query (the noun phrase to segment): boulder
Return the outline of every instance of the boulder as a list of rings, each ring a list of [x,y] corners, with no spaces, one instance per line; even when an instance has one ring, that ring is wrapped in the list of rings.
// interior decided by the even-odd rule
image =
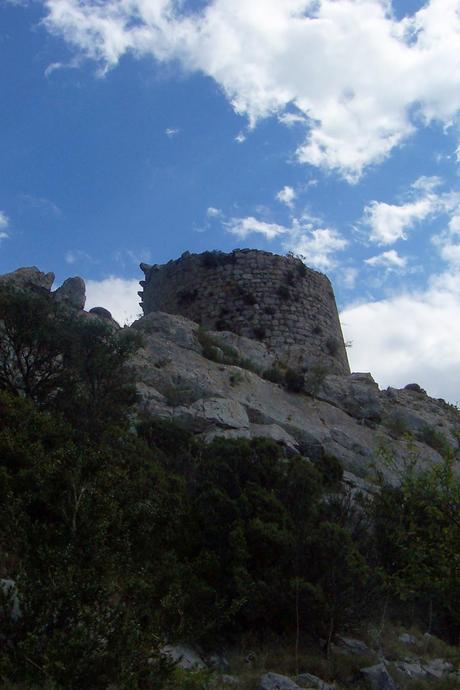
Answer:
[[[314,688],[318,690],[335,690],[334,686],[331,685],[314,675],[309,673],[302,673],[297,676],[296,679],[297,684],[304,688]]]
[[[412,645],[416,645],[417,643],[417,637],[408,633],[401,633],[403,634],[399,635],[398,639],[405,644]]]
[[[397,686],[387,670],[385,663],[381,662],[381,663],[361,669],[360,672],[362,676],[369,684],[372,690],[398,690]]]
[[[10,273],[4,274],[0,276],[0,284],[7,284],[20,289],[36,289],[50,291],[55,278],[55,274],[51,272],[47,273],[40,271],[36,266],[20,268]]]
[[[372,422],[380,422],[382,415],[382,405],[380,399],[378,386],[369,373],[355,373],[348,376],[326,376],[324,380],[319,387],[317,397],[338,407],[344,410],[353,417],[362,420],[368,420]]]
[[[404,661],[396,663],[396,668],[402,673],[409,678],[412,679],[426,677],[427,673],[425,669],[422,665],[419,660],[415,660],[411,661]]]
[[[299,686],[293,681],[289,678],[285,676],[270,672],[261,677],[258,690],[300,690]]]
[[[108,321],[113,321],[113,319],[112,315],[110,311],[102,307],[94,307],[89,310],[89,313],[97,316],[103,319],[110,320]]]
[[[371,653],[371,650],[366,643],[361,640],[355,638],[340,636],[336,636],[336,642],[337,646],[342,650],[352,654],[367,654]]]
[[[73,309],[80,310],[84,309],[86,298],[86,288],[84,280],[79,277],[73,277],[67,279],[57,290],[53,292],[53,297],[59,302]]]
[[[447,675],[453,671],[454,667],[452,663],[446,660],[439,658],[433,659],[428,662],[423,664],[423,667],[427,675],[433,678],[441,678]]]
[[[298,452],[298,444],[294,437],[277,424],[250,424],[249,430],[251,438],[267,438],[275,441],[281,443],[294,452]]]
[[[167,340],[174,343],[176,347],[197,352],[201,352],[201,347],[198,341],[197,335],[199,327],[195,322],[189,320],[184,317],[165,313],[166,312],[152,312],[134,322],[131,327],[142,332],[151,337],[150,342],[154,349],[156,342]]]
[[[243,406],[238,401],[225,398],[206,398],[192,403],[188,409],[189,413],[194,417],[197,427],[202,425],[205,427],[216,426],[231,429],[249,429],[249,421],[247,413]]]
[[[177,666],[185,670],[202,669],[206,667],[206,666],[201,657],[193,648],[187,645],[177,644],[179,645],[166,645],[162,650],[163,654],[168,657],[171,661],[175,662]]]

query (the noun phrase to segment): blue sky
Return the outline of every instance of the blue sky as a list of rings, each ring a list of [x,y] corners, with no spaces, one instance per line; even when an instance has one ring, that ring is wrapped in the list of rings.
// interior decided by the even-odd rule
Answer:
[[[0,273],[31,264],[56,273],[56,285],[70,275],[82,275],[88,284],[88,306],[106,306],[122,321],[137,314],[138,261],[162,263],[185,252],[248,246],[303,255],[307,264],[327,273],[333,281],[353,370],[370,370],[382,386],[419,382],[433,395],[460,401],[460,184],[460,0],[250,0],[88,0],[0,1]]]

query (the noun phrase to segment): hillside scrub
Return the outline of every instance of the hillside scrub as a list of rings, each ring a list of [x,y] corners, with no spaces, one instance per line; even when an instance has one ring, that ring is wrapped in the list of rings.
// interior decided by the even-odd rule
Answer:
[[[2,290],[0,301],[0,543],[0,578],[14,581],[16,591],[0,589],[0,679],[25,689],[30,684],[75,690],[107,688],[111,684],[134,690],[171,687],[173,670],[160,651],[164,642],[189,641],[209,651],[237,644],[243,637],[291,646],[296,661],[308,645],[327,658],[336,635],[388,618],[422,627],[456,643],[460,632],[460,522],[460,485],[449,456],[443,465],[420,474],[409,462],[398,487],[382,485],[373,498],[358,500],[345,491],[336,459],[328,456],[321,460],[289,455],[282,446],[264,439],[216,440],[208,445],[181,428],[136,414],[134,388],[128,358],[141,342],[129,329],[117,330],[95,319],[75,318],[44,295],[33,296],[30,314],[25,294]],[[20,616],[12,615],[16,595],[20,605]]]

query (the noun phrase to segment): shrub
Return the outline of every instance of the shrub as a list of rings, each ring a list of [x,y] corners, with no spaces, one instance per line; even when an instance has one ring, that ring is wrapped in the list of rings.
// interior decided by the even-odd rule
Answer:
[[[254,333],[255,337],[259,340],[263,340],[265,338],[266,332],[265,328],[261,326],[256,326],[254,329]]]
[[[389,430],[395,437],[399,438],[404,436],[410,433],[408,425],[406,420],[403,415],[399,414],[397,412],[386,418],[384,422]]]
[[[317,396],[326,377],[328,373],[328,368],[324,365],[320,364],[316,364],[309,368],[305,377],[305,390],[313,397]]]
[[[327,350],[331,356],[335,356],[338,353],[339,349],[339,344],[336,338],[332,336],[329,336],[326,340],[325,345]]]
[[[262,375],[264,379],[269,381],[273,383],[280,384],[280,385],[285,383],[285,374],[280,368],[275,366],[265,370]]]
[[[421,431],[418,436],[420,441],[424,442],[439,453],[444,456],[448,454],[451,448],[443,434],[427,424]]]
[[[304,389],[304,385],[305,379],[304,373],[288,368],[285,373],[284,379],[286,387],[290,392],[299,393]]]
[[[314,465],[319,472],[323,480],[323,484],[329,488],[333,487],[338,488],[343,477],[343,468],[341,462],[335,456],[328,453],[325,453],[321,459],[314,460]]]

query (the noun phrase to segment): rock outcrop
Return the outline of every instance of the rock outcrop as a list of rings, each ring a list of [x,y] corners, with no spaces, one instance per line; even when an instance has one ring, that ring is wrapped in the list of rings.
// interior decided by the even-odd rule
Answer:
[[[274,383],[266,378],[274,368],[283,371],[278,355],[262,343],[227,332],[205,332],[195,323],[182,316],[153,312],[134,323],[132,328],[143,332],[145,345],[133,359],[139,377],[140,407],[159,419],[170,420],[208,440],[218,437],[271,438],[284,444],[289,451],[302,452],[314,458],[333,456],[342,463],[352,484],[357,482],[356,476],[372,476],[373,464],[383,456],[394,459],[397,467],[408,454],[416,454],[422,466],[439,462],[446,443],[455,452],[459,450],[460,417],[456,409],[441,400],[433,400],[421,389],[408,388],[380,390],[369,373],[355,373],[343,376],[318,371],[313,393],[308,390],[308,371],[301,392],[290,392],[283,383]]]
[[[73,309],[79,310],[83,310],[86,302],[86,287],[82,278],[78,277],[73,277],[67,279],[53,294],[56,300],[65,304]]]
[[[50,291],[55,278],[55,274],[51,272],[47,273],[40,271],[36,266],[19,268],[11,273],[4,274],[0,276],[0,284],[8,284],[16,288],[22,289],[41,290]]]
[[[417,384],[411,383],[402,389],[379,390],[370,373],[337,374],[323,366],[302,366],[301,346],[295,345],[287,351],[264,341],[223,330],[209,331],[182,315],[152,311],[130,326],[144,335],[144,347],[137,352],[132,362],[138,382],[139,408],[158,419],[172,421],[208,441],[217,438],[270,438],[284,445],[288,453],[299,452],[318,460],[332,457],[340,461],[345,470],[344,479],[354,490],[368,490],[376,465],[390,478],[407,457],[416,456],[422,467],[439,462],[447,449],[459,454],[460,416],[457,409],[443,401],[430,398]],[[84,312],[85,288],[82,278],[69,278],[57,291],[51,292],[54,275],[31,266],[0,277],[0,283],[10,284],[22,289],[46,291],[51,297],[68,306],[78,318],[99,319],[119,328],[106,309],[99,307]]]

